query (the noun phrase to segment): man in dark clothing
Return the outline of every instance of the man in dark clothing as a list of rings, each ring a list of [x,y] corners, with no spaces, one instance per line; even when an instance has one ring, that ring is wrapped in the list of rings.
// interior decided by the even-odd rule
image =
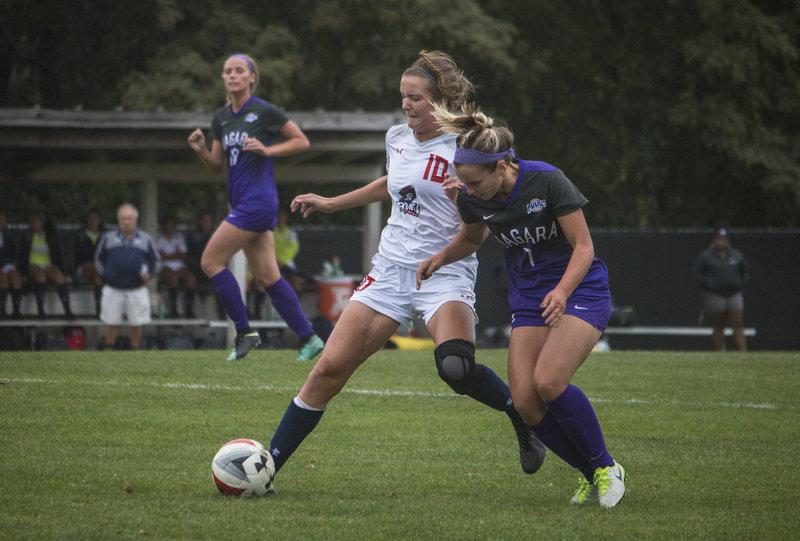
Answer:
[[[141,347],[142,335],[141,325],[151,322],[149,291],[145,285],[154,272],[159,257],[154,243],[149,234],[137,229],[138,211],[133,205],[127,203],[120,206],[117,213],[119,230],[110,232],[103,236],[98,246],[94,263],[104,282],[102,294],[100,319],[108,325],[103,342],[104,347],[114,347],[124,314],[130,327],[131,348],[137,349]]]
[[[94,286],[95,313],[99,318],[102,289],[102,279],[96,269],[94,259],[97,247],[105,229],[102,219],[98,210],[92,208],[85,216],[83,229],[78,233],[75,246],[75,260],[74,265],[76,282],[82,282]]]
[[[744,306],[742,290],[749,277],[748,265],[742,253],[730,246],[728,228],[718,226],[713,235],[711,245],[698,256],[693,268],[693,274],[703,293],[703,310],[705,322],[713,327],[712,344],[715,350],[720,351],[725,349],[724,331],[726,323],[732,327],[735,345],[739,351],[746,351],[747,347],[744,332],[743,310]]]

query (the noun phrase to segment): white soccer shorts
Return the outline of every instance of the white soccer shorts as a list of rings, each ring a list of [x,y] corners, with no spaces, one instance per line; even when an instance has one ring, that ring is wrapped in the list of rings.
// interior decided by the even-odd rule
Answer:
[[[374,266],[354,291],[350,299],[365,304],[374,310],[391,318],[407,328],[411,328],[412,320],[421,317],[426,325],[444,303],[451,301],[457,301],[468,305],[475,315],[474,305],[475,301],[474,283],[469,277],[437,272],[430,278],[422,282],[420,290],[416,291],[416,270],[405,268],[377,254],[372,262]]]
[[[133,326],[140,326],[151,322],[149,290],[145,287],[129,290],[117,289],[104,284],[102,291],[100,320],[109,325],[124,325],[123,314],[127,319],[127,324]]]

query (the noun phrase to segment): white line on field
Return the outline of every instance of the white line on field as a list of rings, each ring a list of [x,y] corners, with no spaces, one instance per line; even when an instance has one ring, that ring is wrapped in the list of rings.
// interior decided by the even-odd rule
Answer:
[[[109,380],[105,381],[89,381],[67,382],[63,380],[35,378],[0,378],[0,384],[70,384],[129,387],[144,386],[171,389],[205,390],[242,392],[263,391],[292,392],[299,391],[298,387],[267,385],[244,386],[234,385],[195,383],[170,382],[162,383],[133,383]],[[725,401],[719,402],[684,401],[661,399],[614,399],[595,397],[590,400],[595,403],[631,405],[651,405],[662,404],[674,406],[685,406],[701,408],[706,407],[720,407],[737,409],[774,410],[781,409],[775,403],[729,402]],[[461,398],[458,394],[407,390],[345,388],[341,392],[357,395],[438,398]]]

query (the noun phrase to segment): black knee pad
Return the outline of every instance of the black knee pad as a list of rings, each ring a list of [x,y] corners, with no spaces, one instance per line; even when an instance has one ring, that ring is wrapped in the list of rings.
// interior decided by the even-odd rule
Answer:
[[[475,345],[469,341],[458,339],[453,339],[442,343],[435,350],[434,355],[439,376],[458,394],[467,394],[472,390],[478,378],[475,356]]]

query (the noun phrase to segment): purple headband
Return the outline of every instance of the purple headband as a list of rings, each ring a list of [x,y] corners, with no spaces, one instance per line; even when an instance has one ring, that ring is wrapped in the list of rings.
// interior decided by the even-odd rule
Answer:
[[[255,66],[253,62],[248,56],[241,53],[235,53],[228,58],[236,58],[245,61],[249,69],[252,73],[256,73]]]
[[[494,154],[461,147],[457,147],[455,151],[453,162],[457,164],[487,164],[503,158],[509,155],[513,158],[516,158],[515,153],[513,148]]]

